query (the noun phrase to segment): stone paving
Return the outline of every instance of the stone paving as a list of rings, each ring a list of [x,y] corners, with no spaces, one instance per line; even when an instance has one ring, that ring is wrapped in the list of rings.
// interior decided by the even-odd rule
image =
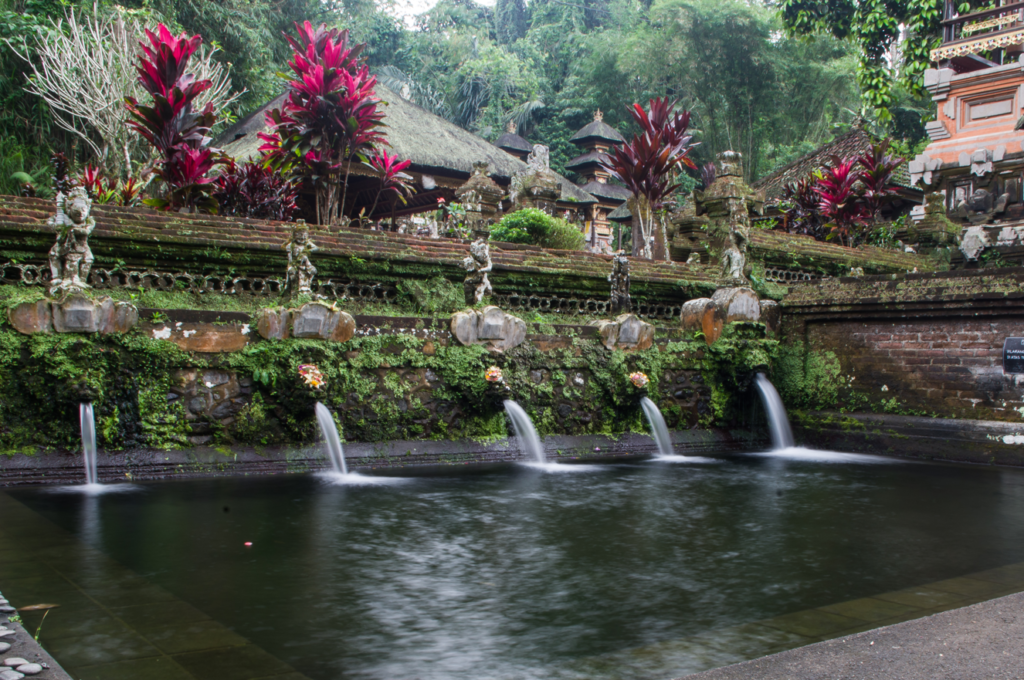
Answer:
[[[0,497],[0,574],[4,594],[14,608],[44,603],[57,605],[42,624],[40,642],[67,673],[78,680],[309,680],[302,674],[167,591],[152,584],[1,492]],[[42,617],[42,612],[23,612],[25,626],[34,631]],[[20,672],[0,669],[0,680],[20,680]],[[13,626],[14,633],[1,639],[27,637],[23,630]],[[66,680],[67,675],[36,675],[45,680]],[[18,655],[34,662],[29,653],[12,648]],[[0,653],[0,661],[7,658],[7,653]]]

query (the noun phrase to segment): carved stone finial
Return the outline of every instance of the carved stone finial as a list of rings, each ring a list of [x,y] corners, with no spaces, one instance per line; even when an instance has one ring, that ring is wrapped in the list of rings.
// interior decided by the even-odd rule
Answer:
[[[488,177],[490,174],[490,164],[486,161],[475,161],[473,164],[472,176],[479,176]]]
[[[463,259],[463,267],[468,272],[464,284],[464,292],[467,305],[474,305],[482,301],[485,296],[491,294],[493,290],[486,273],[491,272],[493,265],[490,257],[488,241],[484,238],[479,236],[470,246],[470,256]]]
[[[594,121],[603,121],[603,112],[599,109],[597,109],[594,114]]]
[[[743,175],[742,154],[738,152],[728,150],[718,154],[717,175],[721,177],[729,176],[742,177]]]
[[[287,289],[293,293],[302,294],[310,294],[312,281],[317,272],[310,260],[310,255],[318,249],[310,235],[309,228],[304,220],[297,220],[293,226],[291,235],[284,245],[288,255],[287,280]]]
[[[68,196],[58,192],[56,203],[56,213],[47,223],[56,230],[56,241],[49,253],[49,260],[51,271],[50,294],[54,295],[59,291],[66,293],[81,291],[90,287],[87,283],[89,272],[94,259],[88,244],[88,237],[95,228],[95,221],[90,215],[92,203],[84,187],[75,187]]]
[[[506,130],[509,134],[515,134],[517,130],[517,125],[513,120],[509,120],[507,125]]]

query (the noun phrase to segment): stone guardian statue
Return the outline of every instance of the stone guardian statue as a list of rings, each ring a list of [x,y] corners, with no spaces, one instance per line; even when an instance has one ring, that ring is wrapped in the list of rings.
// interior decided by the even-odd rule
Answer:
[[[629,262],[624,251],[620,250],[613,256],[612,271],[608,278],[611,284],[610,301],[610,312],[615,313],[631,313],[630,283]]]
[[[88,238],[95,227],[95,221],[90,215],[92,203],[84,187],[74,187],[68,196],[58,192],[56,203],[56,213],[47,223],[56,230],[56,242],[49,252],[49,260],[51,271],[50,296],[56,295],[60,291],[67,293],[74,291],[81,291],[90,287],[87,282],[89,274],[94,258],[88,243]]]
[[[482,301],[485,296],[494,293],[487,275],[493,267],[489,252],[489,246],[485,238],[479,237],[470,246],[470,256],[463,259],[463,266],[468,273],[464,282],[464,292],[467,305],[475,305]]]
[[[299,220],[293,226],[290,238],[286,241],[285,246],[288,256],[287,279],[287,289],[298,294],[311,294],[311,287],[312,281],[317,272],[310,260],[310,255],[318,249],[310,235],[309,228],[304,221]]]

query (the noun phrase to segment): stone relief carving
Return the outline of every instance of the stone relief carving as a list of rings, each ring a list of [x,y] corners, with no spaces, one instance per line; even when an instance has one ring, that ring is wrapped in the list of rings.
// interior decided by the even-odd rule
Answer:
[[[51,272],[50,295],[55,295],[59,292],[68,293],[89,288],[87,281],[94,258],[88,243],[88,238],[95,227],[95,221],[90,215],[92,202],[83,187],[75,187],[68,197],[59,192],[56,200],[57,212],[48,222],[49,226],[53,227],[57,233],[56,242],[49,252],[49,261]]]

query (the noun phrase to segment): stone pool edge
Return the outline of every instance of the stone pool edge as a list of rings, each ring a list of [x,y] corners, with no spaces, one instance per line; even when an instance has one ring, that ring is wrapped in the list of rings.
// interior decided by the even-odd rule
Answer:
[[[44,666],[43,670],[36,674],[22,676],[34,680],[73,680],[70,676],[50,654],[39,644],[21,623],[9,621],[2,623],[2,627],[14,630],[14,635],[0,638],[0,641],[11,643],[11,648],[0,655],[0,660],[16,657],[20,657],[32,663],[36,663]],[[0,673],[15,669],[5,666],[0,666]]]
[[[945,462],[1024,467],[1024,423],[984,420],[955,419],[887,414],[844,413],[825,411],[791,411],[790,416],[797,445],[833,451],[872,454],[901,458]]]
[[[685,680],[736,680],[750,678],[765,680],[791,680],[860,677],[898,677],[904,680],[931,680],[948,677],[1019,678],[1024,670],[1024,655],[1019,652],[1024,641],[1024,591],[911,620],[807,645],[756,659],[684,676]],[[1017,654],[1006,654],[1007,650],[1015,650]]]
[[[264,474],[306,473],[323,470],[328,464],[319,444],[303,447],[206,446],[180,450],[147,449],[98,453],[98,472],[101,482]],[[525,460],[515,442],[506,438],[488,442],[468,440],[400,440],[374,443],[352,442],[343,444],[346,460],[351,471],[414,474],[447,473],[458,471],[482,470]],[[613,437],[605,435],[556,435],[543,438],[549,461],[566,462],[606,462],[643,460],[656,454],[656,447],[649,435],[631,433]],[[81,483],[84,479],[80,452],[0,455],[0,487],[24,485]],[[756,451],[768,448],[767,433],[724,429],[696,430],[671,432],[675,452],[682,455],[702,455]]]

